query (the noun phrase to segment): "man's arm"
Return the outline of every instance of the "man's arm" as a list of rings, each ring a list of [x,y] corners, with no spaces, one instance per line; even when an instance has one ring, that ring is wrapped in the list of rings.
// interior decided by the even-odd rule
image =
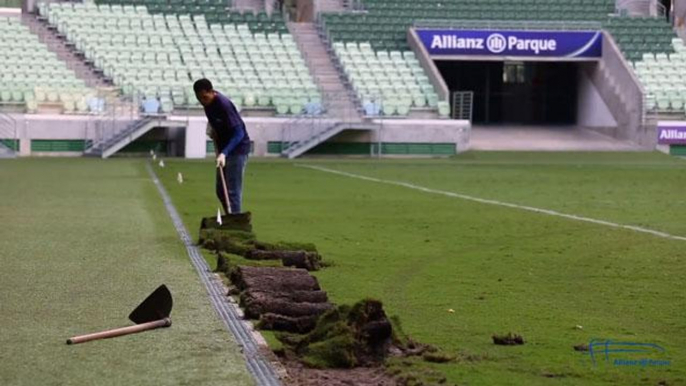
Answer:
[[[245,136],[245,127],[238,127],[233,130],[234,132],[232,137],[229,142],[224,148],[221,152],[224,156],[228,157],[228,154],[235,149]]]

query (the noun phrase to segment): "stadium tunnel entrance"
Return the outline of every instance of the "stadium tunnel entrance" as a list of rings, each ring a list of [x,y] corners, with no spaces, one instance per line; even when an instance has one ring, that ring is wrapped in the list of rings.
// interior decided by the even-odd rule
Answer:
[[[451,93],[459,91],[470,91],[474,93],[472,123],[490,125],[576,125],[578,119],[579,87],[581,71],[579,62],[490,61],[454,60],[436,60],[435,63]]]

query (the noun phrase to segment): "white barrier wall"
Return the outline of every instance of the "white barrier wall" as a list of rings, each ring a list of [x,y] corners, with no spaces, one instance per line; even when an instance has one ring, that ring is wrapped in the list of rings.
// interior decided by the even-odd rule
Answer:
[[[617,123],[607,105],[586,72],[581,68],[578,74],[577,119],[577,124],[584,127],[604,129],[609,131],[617,127]]]
[[[366,143],[375,144],[380,142],[388,144],[400,143],[409,144],[455,144],[455,152],[468,151],[471,127],[468,121],[434,119],[430,120],[386,119],[375,121],[381,129],[369,132],[353,131],[345,131],[328,141],[335,143]],[[42,155],[81,155],[76,151],[67,152],[41,153],[31,150],[31,140],[95,140],[101,134],[97,131],[108,130],[120,130],[130,121],[122,119],[115,122],[105,121],[98,125],[94,118],[87,116],[14,114],[13,118],[17,121],[21,156]],[[175,145],[170,148],[182,147],[185,158],[195,159],[208,157],[207,151],[206,120],[205,116],[170,116],[169,120],[186,122],[186,128],[164,130],[154,133],[154,138],[171,142]],[[280,118],[246,117],[245,121],[249,135],[253,143],[253,155],[258,156],[279,156],[278,152],[269,151],[269,143],[280,143],[284,141],[284,124],[290,123],[292,119]]]

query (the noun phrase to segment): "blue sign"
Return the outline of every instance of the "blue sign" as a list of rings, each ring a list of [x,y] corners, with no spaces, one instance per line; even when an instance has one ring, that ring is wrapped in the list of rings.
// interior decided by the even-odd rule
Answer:
[[[616,366],[640,366],[644,367],[651,366],[671,366],[671,360],[659,358],[667,351],[664,348],[654,343],[623,341],[592,339],[589,344],[588,347],[591,360],[594,365],[598,365],[598,359],[601,359]]]
[[[446,56],[469,55],[500,57],[541,57],[564,58],[599,58],[602,54],[602,33],[598,31],[496,31],[474,30],[418,30],[417,34],[431,56]]]
[[[672,121],[662,122],[658,122],[658,144],[677,145],[686,145],[686,122]]]

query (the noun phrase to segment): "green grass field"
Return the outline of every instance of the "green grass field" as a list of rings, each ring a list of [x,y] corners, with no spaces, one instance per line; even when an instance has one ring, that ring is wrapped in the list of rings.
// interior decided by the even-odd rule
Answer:
[[[686,311],[686,296],[682,290],[686,264],[686,241],[667,239],[648,234],[450,197],[303,168],[299,164],[320,166],[340,171],[539,208],[686,236],[685,210],[686,162],[658,154],[512,153],[473,153],[446,160],[305,160],[294,163],[277,160],[251,160],[246,175],[245,208],[253,212],[255,231],[260,239],[314,242],[332,266],[316,274],[336,303],[351,303],[368,295],[383,300],[389,314],[400,316],[406,331],[420,341],[433,344],[460,357],[456,364],[432,365],[445,373],[451,383],[477,385],[512,384],[570,384],[581,385],[686,384]],[[211,162],[170,161],[163,170],[156,167],[190,229],[196,233],[200,218],[217,212]],[[574,351],[571,346],[588,342],[593,338],[660,344],[666,351],[660,354],[649,353],[642,356],[671,361],[667,367],[616,366],[601,359],[594,367],[588,355]],[[524,335],[526,345],[506,347],[492,345],[490,335],[512,331]],[[635,354],[614,354],[613,358],[641,358]],[[184,174],[184,184],[175,182],[178,171]]]
[[[426,160],[251,160],[246,174],[245,209],[252,211],[256,235],[266,241],[302,241],[315,243],[331,266],[316,274],[334,302],[351,303],[369,295],[383,300],[388,314],[400,316],[407,334],[458,356],[456,363],[431,365],[446,374],[450,383],[476,385],[585,385],[686,384],[686,298],[683,287],[686,265],[685,241],[420,191],[400,186],[367,181],[300,167],[308,165],[482,198],[545,209],[686,236],[685,209],[686,161],[657,154],[511,153],[469,153],[452,159]],[[0,385],[71,384],[251,384],[242,357],[214,313],[141,160],[21,159],[0,161],[0,254],[2,262],[0,281]],[[192,234],[197,235],[200,218],[217,213],[212,162],[168,160],[166,169],[155,167]],[[68,336],[129,324],[125,316],[160,283],[167,283],[175,296],[172,328],[76,346],[63,344]],[[669,366],[616,366],[602,359],[594,366],[588,355],[573,351],[572,346],[596,338],[660,344],[666,352],[645,354],[648,358],[670,360]],[[506,347],[492,345],[490,335],[512,331],[524,335],[526,345]],[[641,358],[636,354],[613,354],[613,358]],[[178,171],[184,174],[184,184],[175,181]]]
[[[235,342],[220,323],[161,202],[159,195],[140,160],[46,159],[0,160],[0,260],[0,385],[186,385],[217,384],[248,385],[253,384]],[[107,340],[68,346],[64,343],[69,336],[129,325],[128,314],[161,283],[166,283],[174,295],[173,327]]]

